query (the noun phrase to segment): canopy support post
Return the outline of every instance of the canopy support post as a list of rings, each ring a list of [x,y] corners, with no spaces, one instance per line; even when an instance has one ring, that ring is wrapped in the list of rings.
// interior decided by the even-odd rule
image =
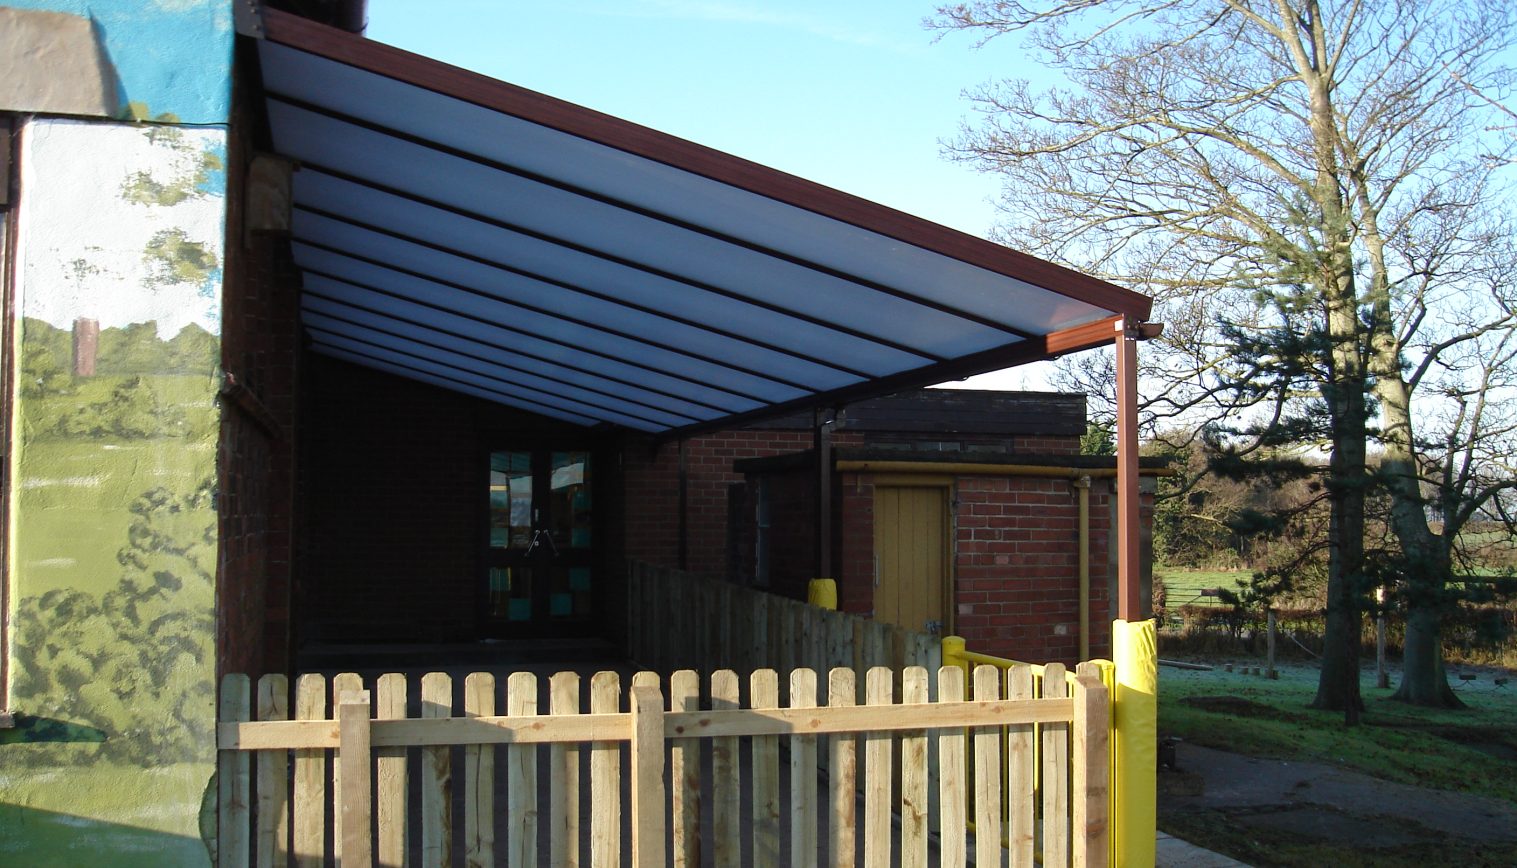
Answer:
[[[1117,538],[1118,618],[1131,622],[1141,620],[1149,608],[1141,598],[1139,459],[1138,455],[1137,344],[1141,337],[1139,325],[1124,317],[1115,323],[1117,473],[1116,482],[1117,512]]]

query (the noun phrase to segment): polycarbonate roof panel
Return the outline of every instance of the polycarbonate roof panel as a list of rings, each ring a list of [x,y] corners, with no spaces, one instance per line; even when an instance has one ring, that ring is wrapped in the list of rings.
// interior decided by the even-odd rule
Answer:
[[[293,250],[304,277],[303,311],[314,346],[323,353],[582,424],[606,423],[654,432],[686,431],[969,375],[1112,340],[1111,319],[1147,317],[1147,298],[1020,254],[708,149],[275,11],[267,11],[260,57],[274,147],[298,163],[293,192]]]

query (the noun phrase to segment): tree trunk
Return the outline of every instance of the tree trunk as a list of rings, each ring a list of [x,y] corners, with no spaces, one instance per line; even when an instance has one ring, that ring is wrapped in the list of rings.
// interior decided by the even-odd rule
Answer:
[[[1464,704],[1449,686],[1443,660],[1441,638],[1441,616],[1433,607],[1422,607],[1408,610],[1403,648],[1403,677],[1392,699],[1416,705],[1446,708],[1465,708]]]
[[[1345,725],[1358,725],[1362,702],[1360,687],[1360,655],[1362,616],[1359,598],[1364,562],[1367,412],[1362,368],[1358,367],[1357,341],[1344,339],[1345,331],[1355,331],[1353,296],[1335,299],[1329,314],[1330,326],[1335,332],[1333,354],[1338,373],[1336,382],[1323,388],[1332,421],[1332,446],[1328,478],[1330,515],[1327,608],[1323,652],[1318,689],[1310,707],[1344,712]]]
[[[1357,725],[1362,707],[1359,666],[1362,616],[1358,598],[1364,558],[1368,412],[1366,403],[1365,334],[1360,322],[1350,224],[1340,183],[1339,146],[1331,81],[1325,73],[1331,51],[1317,0],[1305,0],[1298,20],[1307,26],[1309,39],[1296,38],[1291,44],[1297,72],[1310,95],[1309,125],[1312,134],[1316,176],[1312,195],[1318,210],[1316,262],[1307,267],[1325,306],[1330,371],[1320,390],[1329,410],[1331,449],[1328,484],[1330,512],[1327,612],[1319,687],[1311,707],[1344,711],[1345,725]]]
[[[1459,528],[1446,525],[1442,536],[1434,533],[1428,523],[1415,454],[1410,409],[1410,391],[1399,371],[1399,353],[1378,347],[1373,365],[1377,370],[1376,393],[1382,405],[1384,455],[1380,472],[1392,500],[1391,525],[1408,567],[1405,571],[1406,630],[1403,652],[1403,676],[1394,699],[1415,704],[1455,708],[1464,706],[1448,685],[1442,659],[1441,622],[1444,610],[1443,593],[1452,570],[1449,541]]]
[[[1357,725],[1363,705],[1359,682],[1359,659],[1356,632],[1361,624],[1357,611],[1341,606],[1328,608],[1323,658],[1317,692],[1309,707],[1322,710],[1343,711],[1346,725]]]

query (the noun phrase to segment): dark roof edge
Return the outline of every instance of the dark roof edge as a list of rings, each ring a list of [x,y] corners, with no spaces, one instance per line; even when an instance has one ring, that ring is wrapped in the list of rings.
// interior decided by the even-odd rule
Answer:
[[[953,258],[1137,320],[1145,321],[1152,311],[1152,299],[1134,291],[931,221],[637,124],[270,8],[265,13],[265,34],[269,40],[658,162]]]
[[[812,408],[833,408],[868,399],[955,380],[990,371],[999,370],[1110,344],[1120,332],[1121,317],[1112,317],[926,366],[795,399],[777,404],[667,431],[657,435],[660,439],[673,440],[738,427]]]
[[[873,461],[898,463],[1028,466],[1067,469],[1111,470],[1117,467],[1117,459],[1113,456],[987,452],[957,452],[915,451],[861,447],[840,447],[833,450],[834,461]],[[761,473],[813,467],[815,462],[813,449],[777,455],[734,460],[732,467],[737,473]],[[1170,467],[1170,459],[1160,456],[1141,456],[1138,461],[1141,469],[1161,470]]]

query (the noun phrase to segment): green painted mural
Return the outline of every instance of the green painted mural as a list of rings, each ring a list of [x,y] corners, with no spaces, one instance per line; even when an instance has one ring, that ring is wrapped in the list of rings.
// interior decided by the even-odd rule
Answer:
[[[18,333],[9,560],[10,678],[5,704],[17,715],[17,728],[0,732],[0,865],[197,865],[212,860],[202,829],[213,803],[216,522],[214,499],[224,198],[224,131],[35,119],[21,130],[21,173],[23,198],[17,221]]]

